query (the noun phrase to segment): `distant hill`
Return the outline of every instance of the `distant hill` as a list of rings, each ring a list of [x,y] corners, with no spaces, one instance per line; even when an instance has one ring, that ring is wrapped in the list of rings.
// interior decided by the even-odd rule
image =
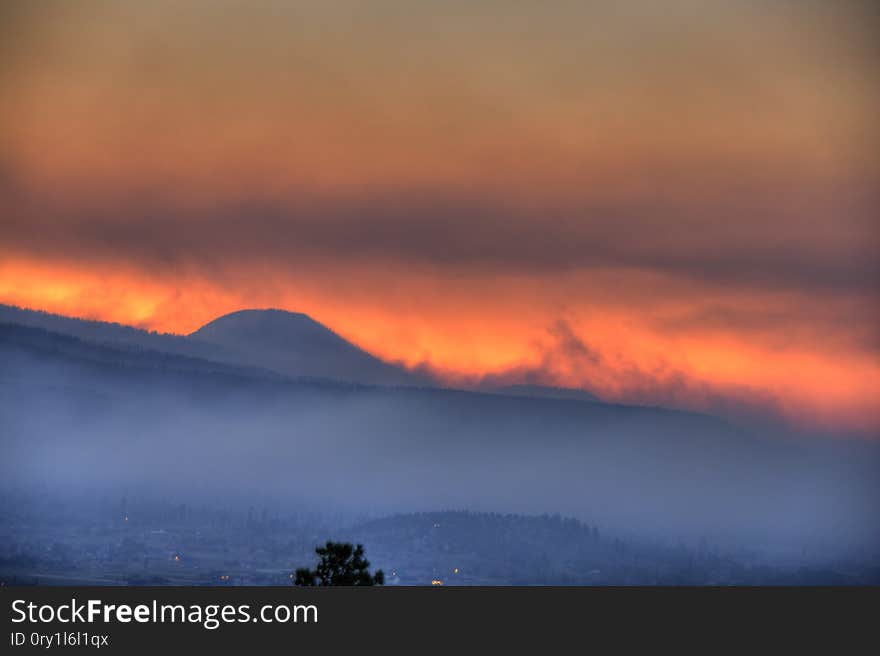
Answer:
[[[264,310],[244,310],[225,315],[212,321],[190,335],[195,340],[223,347],[226,357],[294,376],[318,377],[370,384],[391,385],[426,385],[428,380],[386,363],[354,345],[305,314],[272,309]]]
[[[627,583],[618,565],[613,573],[609,570],[617,555],[611,540],[602,540],[598,530],[577,520],[558,516],[535,516],[457,511],[401,514],[368,521],[352,528],[346,538],[366,545],[371,562],[383,569],[389,585],[427,585],[434,581],[435,585],[596,584],[612,580]]]
[[[369,521],[352,528],[344,538],[365,544],[369,558],[376,568],[382,568],[390,585],[569,585],[838,585],[877,581],[878,571],[868,568],[846,573],[805,567],[758,566],[707,546],[689,548],[680,543],[674,545],[604,536],[598,529],[575,519],[554,515],[535,516],[478,512],[447,511],[401,514]]]

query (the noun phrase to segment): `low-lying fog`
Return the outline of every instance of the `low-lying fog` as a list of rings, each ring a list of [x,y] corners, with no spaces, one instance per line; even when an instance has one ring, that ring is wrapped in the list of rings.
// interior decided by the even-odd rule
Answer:
[[[720,421],[699,415],[565,400],[522,398],[429,389],[368,388],[329,383],[293,383],[220,371],[200,371],[161,361],[145,367],[140,354],[129,364],[71,357],[2,343],[4,365],[0,380],[0,427],[3,453],[0,474],[5,490],[47,489],[56,494],[130,494],[244,506],[256,502],[281,507],[378,515],[401,511],[459,509],[530,513],[562,513],[619,533],[691,540],[700,537],[766,551],[812,548],[877,554],[880,537],[878,448],[873,444],[760,439]]]

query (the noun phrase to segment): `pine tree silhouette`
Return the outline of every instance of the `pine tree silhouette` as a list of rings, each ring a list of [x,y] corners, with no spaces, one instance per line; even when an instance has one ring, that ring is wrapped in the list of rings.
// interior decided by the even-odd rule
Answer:
[[[369,572],[369,562],[364,557],[364,547],[359,543],[355,548],[349,543],[340,543],[329,541],[322,547],[318,547],[314,550],[320,559],[315,570],[307,568],[300,568],[296,569],[294,585],[299,586],[368,586],[384,584],[384,573],[378,569],[373,576]]]

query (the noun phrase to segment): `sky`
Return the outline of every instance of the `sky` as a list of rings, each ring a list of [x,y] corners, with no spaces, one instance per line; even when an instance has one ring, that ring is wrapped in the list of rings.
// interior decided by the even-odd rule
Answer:
[[[878,124],[878,9],[867,1],[699,0],[596,2],[469,0],[91,2],[64,3],[10,0],[0,10],[0,302],[183,334],[228,311],[269,306],[307,313],[379,357],[428,371],[451,385],[530,383],[584,387],[609,400],[672,406],[782,422],[837,433],[880,435],[880,307]]]

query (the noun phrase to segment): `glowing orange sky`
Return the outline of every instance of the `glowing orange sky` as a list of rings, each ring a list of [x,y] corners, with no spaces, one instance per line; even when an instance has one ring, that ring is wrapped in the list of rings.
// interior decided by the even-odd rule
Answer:
[[[185,334],[228,310],[275,306],[305,312],[383,358],[428,368],[452,384],[475,384],[482,379],[586,386],[609,399],[704,409],[730,414],[777,413],[803,426],[874,432],[880,427],[877,288],[878,246],[874,108],[878,102],[874,17],[866,3],[740,2],[604,3],[550,2],[512,8],[504,2],[352,2],[4,3],[0,26],[0,302]]]
[[[451,384],[472,385],[489,375],[501,382],[537,381],[550,384],[588,387],[610,400],[660,403],[677,407],[736,412],[739,408],[780,413],[794,423],[872,432],[879,421],[875,391],[880,380],[880,366],[855,345],[844,342],[815,346],[828,335],[819,327],[813,335],[809,326],[779,331],[761,329],[745,332],[693,322],[689,329],[663,327],[664,321],[690,317],[695,305],[649,302],[635,310],[606,292],[588,288],[591,282],[574,275],[554,292],[535,280],[445,280],[426,275],[402,285],[397,274],[371,275],[354,281],[346,275],[300,284],[286,280],[277,287],[253,281],[227,288],[200,279],[165,279],[122,269],[99,271],[7,260],[0,269],[0,301],[71,315],[121,322],[162,331],[187,333],[219,315],[245,307],[279,307],[305,311],[378,356],[410,366],[426,366]],[[567,350],[560,344],[551,317],[559,317],[602,356],[600,364]],[[750,299],[752,313],[775,305],[774,299]],[[567,300],[573,289],[582,291],[580,303]],[[600,277],[599,286],[614,282],[612,277]]]

